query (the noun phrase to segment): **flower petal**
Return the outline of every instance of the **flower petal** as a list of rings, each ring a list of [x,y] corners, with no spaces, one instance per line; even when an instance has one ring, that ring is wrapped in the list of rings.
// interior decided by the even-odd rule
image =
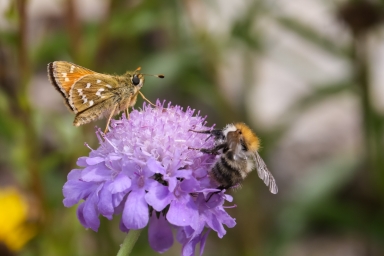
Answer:
[[[191,178],[183,180],[180,184],[180,189],[184,192],[189,193],[196,192],[199,188],[199,182],[193,177],[191,177]]]
[[[202,256],[204,251],[207,238],[210,232],[210,229],[208,229],[207,232],[205,232],[202,236],[201,234],[200,245],[200,256]]]
[[[222,210],[218,210],[217,214],[216,214],[223,224],[225,224],[227,227],[232,228],[236,225],[236,223],[235,219],[230,216],[226,211]]]
[[[122,214],[125,206],[125,204],[127,197],[127,193],[123,192],[115,194],[114,195],[113,193],[112,198],[114,209],[114,214]]]
[[[67,176],[67,179],[70,180],[77,180],[81,179],[81,175],[82,169],[74,169],[72,170],[71,170]]]
[[[85,167],[89,165],[87,164],[86,161],[88,157],[79,157],[76,164],[81,167]]]
[[[101,157],[89,157],[85,159],[85,161],[87,164],[88,165],[95,165],[105,161],[105,158]]]
[[[63,203],[65,207],[70,207],[78,203],[81,199],[85,199],[96,189],[98,185],[94,183],[92,183],[76,180],[69,180],[64,184],[63,188],[63,192],[64,198]]]
[[[205,168],[199,168],[193,171],[193,173],[194,177],[198,178],[202,178],[206,176],[207,176],[207,169]]]
[[[126,228],[121,218],[119,225],[120,230],[125,233],[128,233],[129,231],[130,230]]]
[[[123,192],[131,187],[131,179],[124,174],[125,173],[121,173],[117,175],[113,181],[109,186],[110,192],[113,194],[120,193],[118,192]]]
[[[89,228],[84,218],[83,210],[84,208],[85,202],[83,202],[78,206],[77,211],[77,216],[80,222],[84,227]]]
[[[179,183],[179,180],[175,177],[165,177],[167,176],[163,177],[164,180],[168,182],[168,187],[170,192],[174,192],[178,183]]]
[[[147,166],[149,170],[150,170],[154,173],[158,173],[165,174],[165,169],[159,162],[152,158],[150,158],[147,162]]]
[[[197,220],[198,222],[198,211],[196,206],[193,200],[190,196],[185,200],[174,200],[171,202],[169,210],[167,214],[167,220],[172,224],[178,226],[191,226],[194,230],[198,225]]]
[[[195,238],[189,240],[185,243],[183,244],[182,251],[182,256],[194,256],[195,254],[195,250],[196,246],[199,241],[199,237],[195,237]]]
[[[148,206],[144,198],[145,194],[145,190],[135,190],[130,193],[125,204],[122,217],[124,225],[129,229],[139,229],[143,228],[147,225],[149,218],[148,210]]]
[[[178,178],[182,178],[187,179],[191,178],[192,174],[192,170],[178,170],[176,171],[174,176]]]
[[[173,242],[173,236],[171,228],[169,224],[164,217],[160,215],[159,218],[153,213],[150,219],[149,225],[148,234],[149,243],[152,249],[160,253],[162,253],[166,251],[172,246]]]
[[[155,210],[159,212],[163,210],[171,201],[173,197],[173,194],[169,192],[168,187],[162,185],[158,183],[158,185],[153,187],[146,193],[145,198],[147,203],[152,206]]]
[[[188,226],[184,227],[177,227],[177,229],[176,238],[178,242],[183,244],[186,243],[189,238],[195,233],[195,230],[190,227],[191,226]]]
[[[82,180],[89,182],[100,182],[105,181],[111,179],[111,170],[107,168],[106,168],[104,163],[100,163],[95,165],[89,166],[85,168],[84,169],[82,173]]]
[[[105,183],[99,194],[100,196],[100,198],[98,202],[98,209],[100,213],[101,214],[108,219],[111,220],[114,212],[113,202],[112,199],[112,195],[108,187],[110,187],[109,186],[111,182],[106,182],[108,183]]]
[[[210,213],[207,219],[206,217],[206,222],[209,227],[213,230],[217,232],[219,238],[222,238],[226,233],[226,231],[223,226],[221,222],[219,222],[215,215],[211,214]]]
[[[97,209],[97,193],[94,193],[85,201],[83,211],[83,216],[85,221],[87,225],[86,227],[88,227],[95,231],[97,231],[100,225],[100,221],[98,215],[99,215]]]

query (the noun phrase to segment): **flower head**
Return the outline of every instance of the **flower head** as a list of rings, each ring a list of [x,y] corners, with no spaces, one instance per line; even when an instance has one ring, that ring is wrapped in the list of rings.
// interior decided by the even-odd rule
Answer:
[[[26,200],[22,195],[16,188],[12,187],[6,188],[0,188],[0,204],[2,208],[0,212],[0,245],[3,244],[11,252],[17,252],[21,250],[28,241],[36,235],[37,231],[36,226],[28,221],[29,206]]]
[[[170,248],[173,243],[172,228],[177,230],[177,240],[183,244],[183,255],[193,255],[197,243],[201,243],[200,249],[202,253],[209,230],[216,231],[219,237],[223,237],[225,231],[223,224],[230,228],[236,225],[235,220],[228,215],[223,207],[225,200],[231,201],[231,197],[216,189],[217,185],[209,178],[208,172],[216,157],[189,148],[205,148],[213,146],[213,139],[207,139],[207,135],[191,132],[190,129],[199,130],[207,129],[204,119],[198,115],[193,116],[194,111],[188,108],[185,112],[181,107],[168,105],[166,109],[159,101],[156,108],[144,105],[143,110],[135,110],[131,112],[129,121],[125,118],[112,121],[110,132],[105,135],[101,132],[97,132],[100,144],[99,148],[91,151],[88,157],[80,157],[77,163],[83,169],[75,169],[70,172],[63,190],[65,207],[69,207],[83,200],[78,207],[78,218],[83,226],[97,231],[100,224],[99,215],[111,219],[117,214],[122,214],[120,229],[125,232],[131,229],[141,229],[149,225],[149,242],[152,248],[161,253]]]

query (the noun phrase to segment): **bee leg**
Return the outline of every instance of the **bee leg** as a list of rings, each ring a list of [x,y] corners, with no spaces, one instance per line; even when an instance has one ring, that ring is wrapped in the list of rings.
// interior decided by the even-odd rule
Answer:
[[[113,116],[117,106],[117,104],[115,104],[108,119],[104,133],[105,134],[107,133],[109,124],[112,117]]]
[[[150,105],[151,103],[151,105],[156,107],[157,106],[150,101],[139,91],[138,92],[144,100],[146,100]]]
[[[199,131],[189,129],[188,131],[196,132],[197,133],[210,134],[211,132],[211,130]]]
[[[216,155],[218,155],[221,153],[217,152],[222,149],[226,146],[225,142],[224,144],[221,144],[217,145],[214,147],[210,149],[200,148],[202,149],[193,148],[189,147],[189,149],[199,150],[204,153]]]
[[[198,150],[204,153],[218,155],[220,155],[220,153],[215,151],[212,150],[214,149],[207,149],[201,148],[203,149],[195,148],[188,147],[188,149]]]
[[[207,203],[209,201],[214,194],[218,194],[218,193],[222,192],[223,189],[227,189],[223,186],[220,186],[216,188],[221,190],[220,191],[212,192],[211,194],[206,201]]]
[[[211,135],[206,138],[206,141],[213,136],[216,138],[214,139],[223,139],[224,137],[223,133],[221,129],[219,130],[205,130],[201,131],[191,130],[192,129],[188,130],[194,132],[198,133],[209,134]]]

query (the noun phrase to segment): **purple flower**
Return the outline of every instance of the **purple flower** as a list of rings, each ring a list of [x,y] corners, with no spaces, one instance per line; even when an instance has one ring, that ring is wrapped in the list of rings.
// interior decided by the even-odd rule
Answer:
[[[165,105],[158,102],[156,108],[144,105],[143,110],[133,110],[130,115],[130,119],[112,120],[110,132],[105,135],[101,132],[97,131],[100,144],[99,148],[91,151],[88,157],[80,157],[77,163],[83,169],[75,169],[70,172],[63,190],[64,198],[63,202],[66,207],[70,207],[80,202],[77,211],[79,220],[84,227],[97,231],[100,224],[99,215],[111,219],[116,215],[121,214],[120,230],[127,232],[131,229],[141,229],[148,225],[149,244],[156,251],[162,253],[169,249],[173,243],[172,228],[177,231],[176,240],[183,244],[182,255],[194,255],[196,245],[200,242],[200,254],[202,254],[209,231],[214,230],[221,239],[226,233],[224,225],[231,228],[236,225],[235,220],[227,214],[223,205],[225,201],[233,201],[230,196],[216,189],[217,185],[210,178],[208,173],[217,156],[207,154],[188,148],[208,148],[213,146],[214,141],[206,135],[189,131],[190,129],[199,130],[207,129],[204,119],[189,108],[185,111],[178,106]]]

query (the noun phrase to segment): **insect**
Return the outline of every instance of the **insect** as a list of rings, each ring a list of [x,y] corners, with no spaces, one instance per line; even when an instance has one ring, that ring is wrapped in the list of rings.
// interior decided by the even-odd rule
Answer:
[[[129,118],[129,107],[134,107],[139,93],[147,102],[153,105],[140,91],[144,83],[144,78],[145,74],[140,73],[140,67],[133,71],[128,71],[123,75],[110,75],[98,73],[88,69],[72,63],[64,61],[55,61],[48,64],[48,76],[52,85],[60,92],[63,97],[68,108],[76,114],[73,124],[79,126],[101,118],[105,116],[109,116],[106,127],[105,132],[107,132],[109,123],[113,116],[124,110],[126,111],[127,118]],[[151,75],[160,78],[164,78],[164,75]]]
[[[242,182],[249,172],[256,168],[259,176],[269,188],[269,192],[275,194],[279,191],[274,178],[263,161],[258,152],[260,146],[260,142],[258,138],[246,124],[242,123],[235,123],[233,124],[229,124],[221,130],[213,130],[199,131],[189,130],[195,132],[209,134],[214,137],[215,141],[213,148],[207,149],[202,148],[202,149],[191,148],[205,153],[219,155],[220,156],[213,165],[210,171],[211,177],[220,185],[217,189],[227,189],[236,185]]]

